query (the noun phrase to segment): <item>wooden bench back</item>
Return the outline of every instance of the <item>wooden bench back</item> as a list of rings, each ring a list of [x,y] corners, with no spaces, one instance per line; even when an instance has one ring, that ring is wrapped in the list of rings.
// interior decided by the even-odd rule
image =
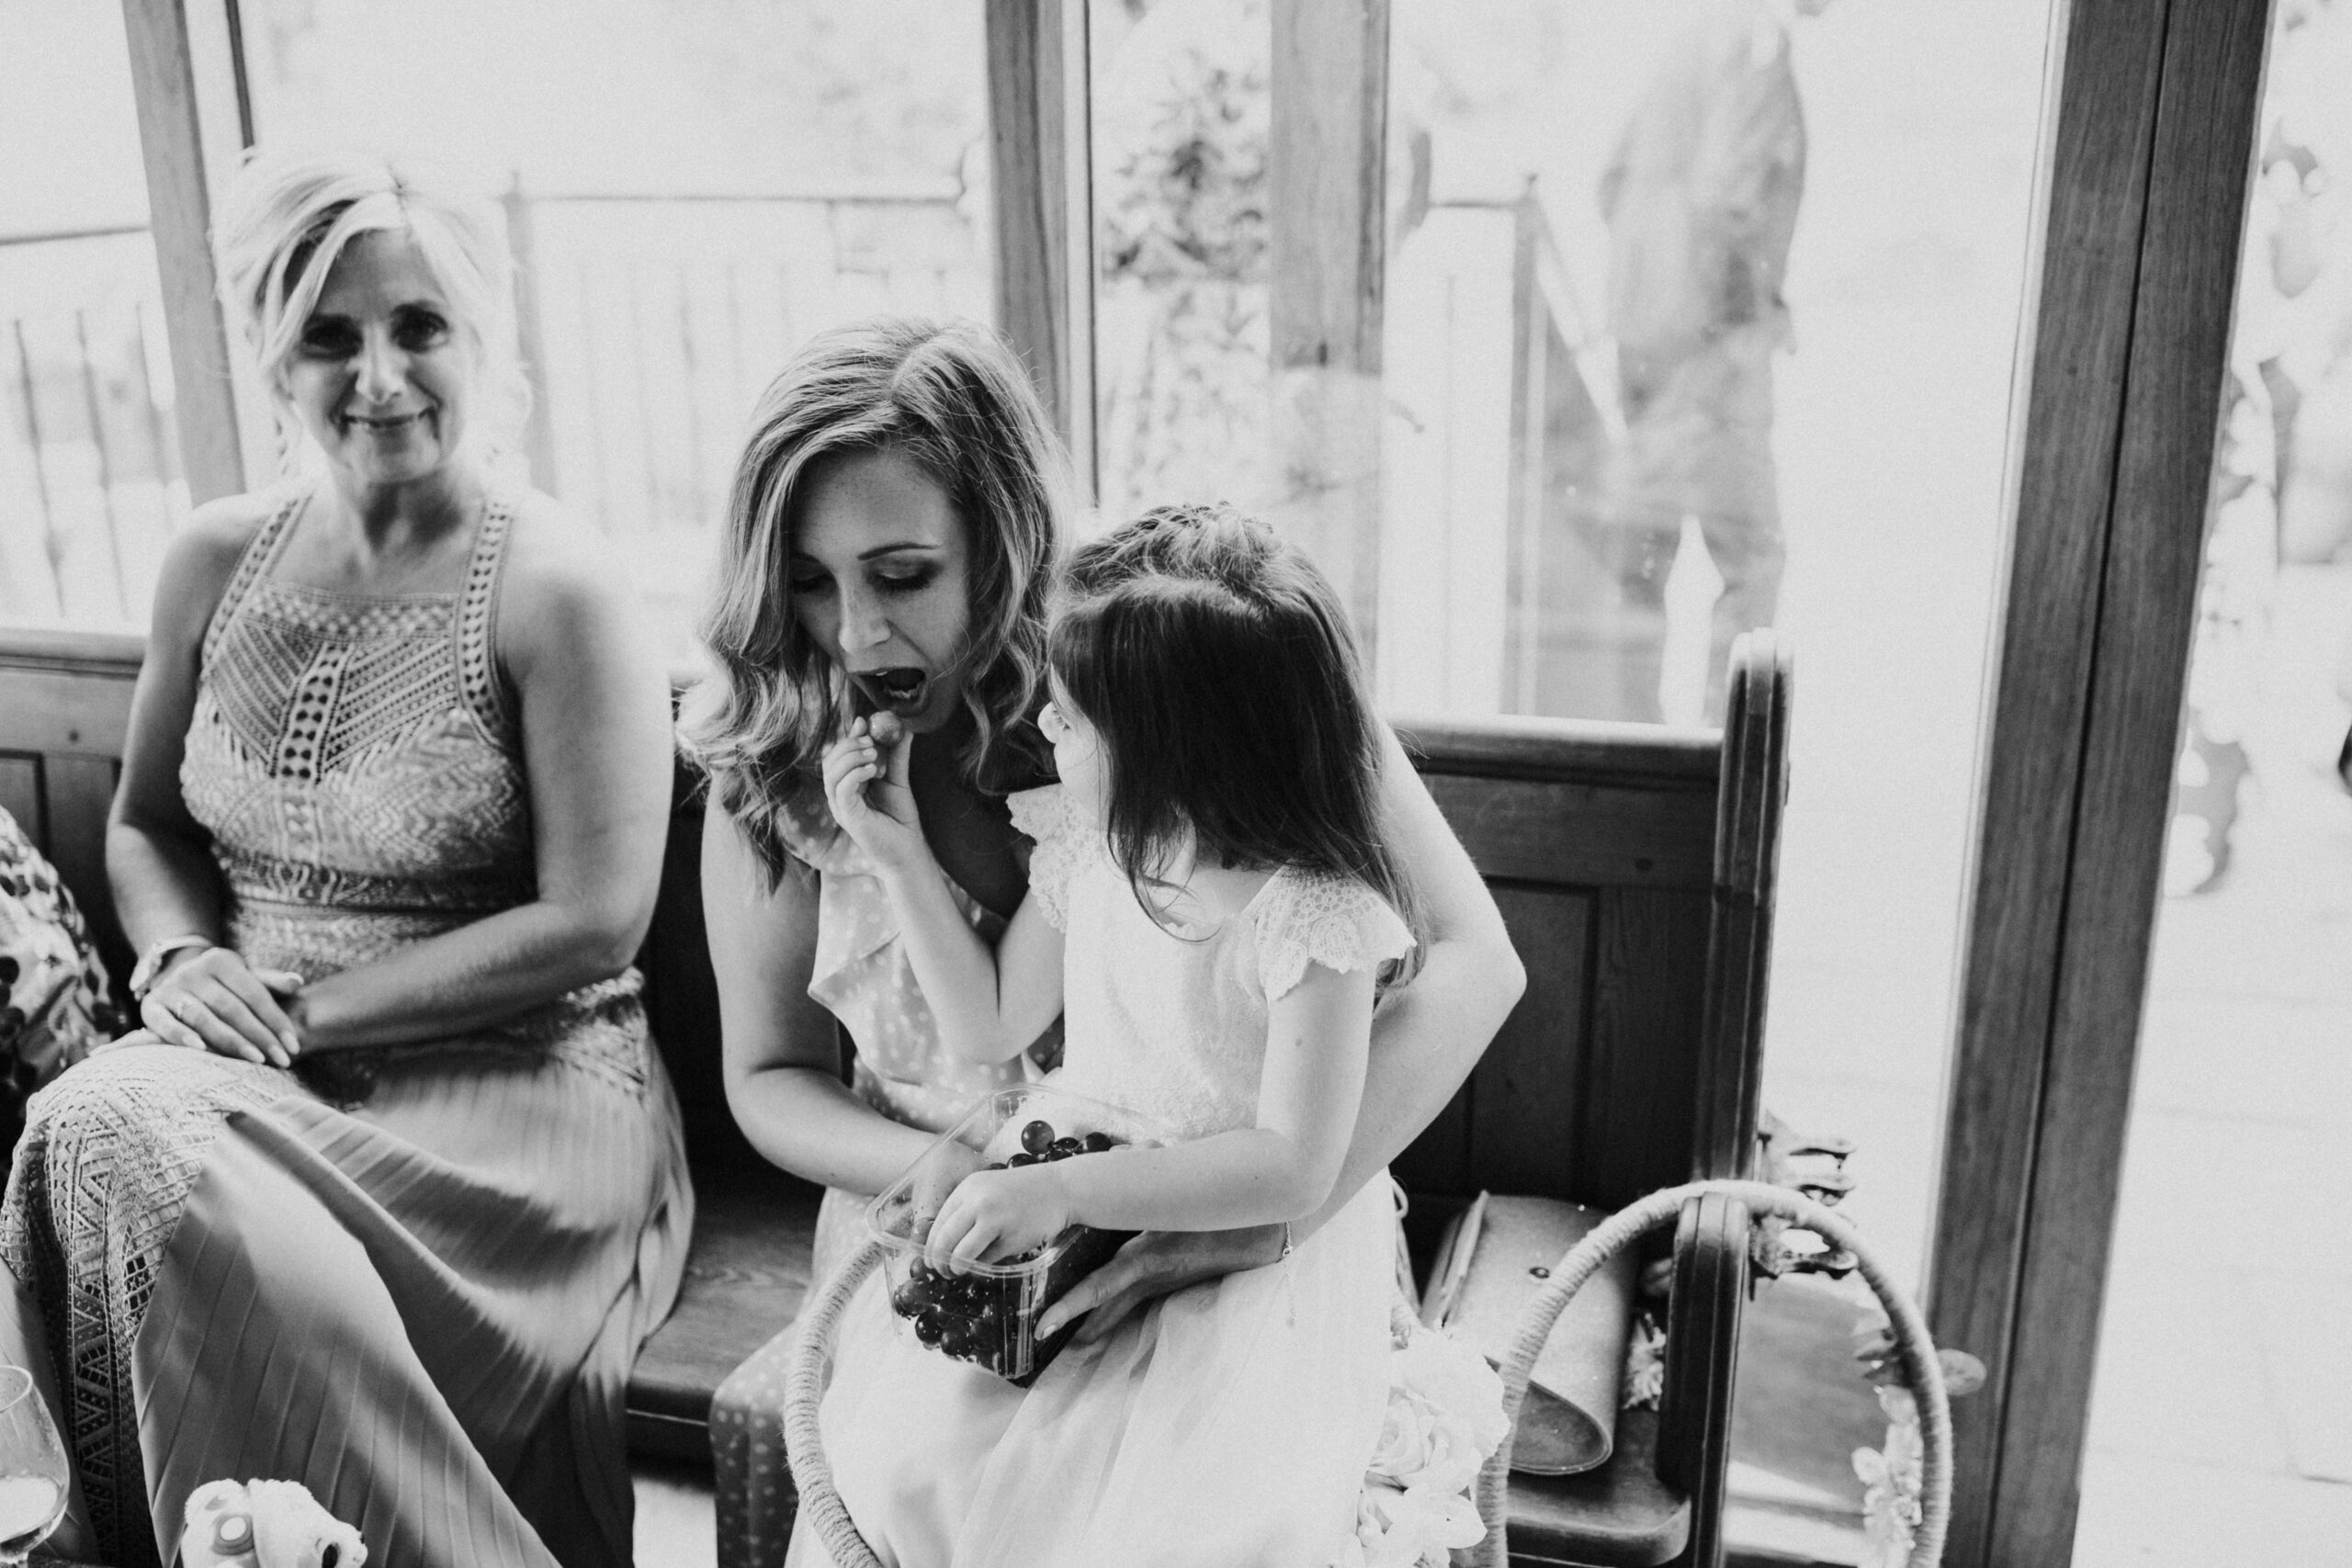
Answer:
[[[1438,801],[1489,882],[1528,973],[1528,991],[1463,1092],[1398,1164],[1398,1179],[1415,1191],[1464,1197],[1482,1188],[1566,1197],[1609,1209],[1690,1176],[1743,1172],[1753,1141],[1772,878],[1786,770],[1788,668],[1770,637],[1746,638],[1736,663],[1725,733],[1531,719],[1408,723],[1401,726]],[[0,801],[52,859],[91,920],[118,976],[129,962],[107,891],[102,844],[142,639],[112,634],[0,630]],[[703,1168],[740,1168],[756,1160],[729,1115],[719,1075],[716,996],[706,949],[697,871],[701,800],[681,770],[657,916],[642,956],[654,1023],[685,1111],[689,1145]]]

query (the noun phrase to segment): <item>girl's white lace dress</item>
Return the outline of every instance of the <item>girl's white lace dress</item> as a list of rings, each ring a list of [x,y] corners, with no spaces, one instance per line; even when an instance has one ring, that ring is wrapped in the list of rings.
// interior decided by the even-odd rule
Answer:
[[[1438,1424],[1499,1440],[1499,1387],[1468,1352],[1423,1345],[1445,1368],[1405,1393],[1390,1325],[1396,1293],[1394,1186],[1382,1175],[1284,1260],[1164,1297],[1102,1344],[1068,1348],[1026,1393],[918,1345],[871,1285],[845,1320],[821,1423],[842,1498],[881,1560],[900,1568],[1317,1568],[1383,1559],[1412,1564],[1437,1534],[1383,1529],[1405,1493],[1378,1480],[1377,1458],[1403,1447],[1425,1461]],[[1298,984],[1311,960],[1342,971],[1367,970],[1408,953],[1413,939],[1396,913],[1363,884],[1283,870],[1238,915],[1205,931],[1170,932],[1146,915],[1092,833],[1075,829],[1057,785],[1012,796],[1013,824],[1035,840],[1030,890],[1066,934],[1064,1061],[1054,1078],[1072,1089],[1145,1111],[1194,1137],[1253,1123],[1270,1002]],[[795,1531],[790,1564],[823,1564],[825,1550],[805,1525]]]

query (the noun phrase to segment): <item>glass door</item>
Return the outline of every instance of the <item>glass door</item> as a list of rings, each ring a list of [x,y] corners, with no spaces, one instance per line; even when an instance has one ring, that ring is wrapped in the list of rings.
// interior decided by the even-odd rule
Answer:
[[[2344,1331],[2352,1267],[2352,1168],[2344,1156],[2352,1100],[2352,121],[2341,86],[2352,74],[2352,9],[2338,2],[2277,7],[2210,505],[2198,618],[2084,1468],[2076,1564],[2341,1563],[2352,1535],[2352,1352]]]
[[[2020,326],[2030,318],[2049,53],[2064,11],[2050,0],[1394,0],[1388,13],[1377,479],[1355,548],[1377,560],[1377,682],[1391,712],[1453,716],[1518,714],[1697,726],[1715,718],[1730,637],[1769,625],[1794,640],[1799,681],[1766,1059],[1765,1106],[1800,1132],[1855,1140],[1849,1213],[1917,1284],[1932,1205],[1986,686],[2011,525],[2007,456]],[[1099,437],[1105,513],[1216,496],[1280,514],[1302,475],[1274,446],[1276,379],[1269,371],[1268,145],[1274,115],[1271,0],[1092,0]],[[1757,1297],[1739,1410],[1734,1540],[1850,1561],[1860,1551],[1864,1493],[1851,1454],[1883,1441],[1886,1419],[1848,1356],[1864,1295],[1854,1283],[1790,1278]]]

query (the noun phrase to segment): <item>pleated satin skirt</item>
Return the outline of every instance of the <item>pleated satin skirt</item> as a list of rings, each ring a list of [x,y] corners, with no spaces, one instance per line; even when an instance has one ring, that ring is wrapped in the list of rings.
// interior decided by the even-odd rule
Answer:
[[[675,1101],[642,1025],[635,1064],[509,1044],[382,1052],[364,1104],[337,1110],[284,1071],[159,1045],[124,1046],[79,1065],[37,1099],[0,1222],[0,1248],[18,1280],[13,1303],[22,1349],[40,1358],[76,1468],[76,1524],[110,1563],[171,1562],[187,1495],[216,1477],[297,1479],[364,1536],[373,1562],[402,1568],[622,1568],[630,1562],[631,1492],[623,1443],[623,1393],[636,1348],[673,1303],[691,1233],[692,1201]]]

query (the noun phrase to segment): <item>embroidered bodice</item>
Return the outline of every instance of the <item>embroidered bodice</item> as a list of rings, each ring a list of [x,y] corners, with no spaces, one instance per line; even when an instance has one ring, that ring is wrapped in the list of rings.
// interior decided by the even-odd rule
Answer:
[[[1100,834],[1077,821],[1059,785],[1012,795],[1013,824],[1035,840],[1029,886],[1051,923],[1064,931],[1064,1055],[1056,1079],[1066,1087],[1156,1117],[1193,1138],[1254,1124],[1271,1004],[1299,983],[1311,962],[1342,972],[1372,969],[1408,953],[1415,942],[1407,925],[1374,890],[1358,881],[1289,868],[1277,871],[1241,910],[1206,930],[1172,931],[1152,919],[1110,858]]]
[[[245,550],[206,633],[197,698],[180,773],[188,809],[208,832],[230,894],[232,939],[254,961],[313,976],[370,958],[402,943],[529,900],[537,889],[519,732],[494,669],[492,639],[498,581],[513,510],[503,498],[487,503],[459,592],[372,599],[287,583],[271,576],[302,510],[299,494],[276,510]],[[318,918],[331,911],[342,918],[322,930]]]

